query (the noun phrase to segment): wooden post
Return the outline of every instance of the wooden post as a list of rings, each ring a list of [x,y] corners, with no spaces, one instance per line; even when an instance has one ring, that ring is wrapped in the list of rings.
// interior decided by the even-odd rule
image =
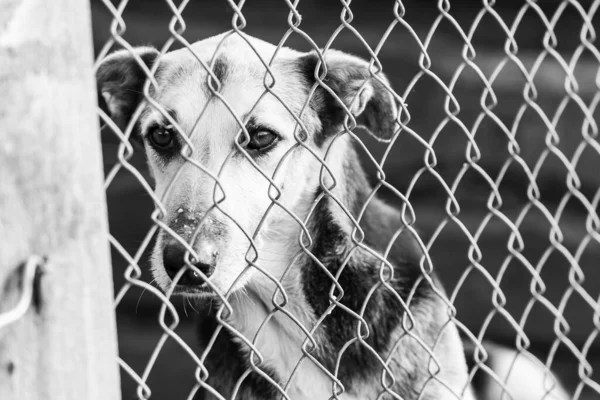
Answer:
[[[22,293],[22,264],[32,255],[48,257],[43,273],[33,285],[34,302],[17,321],[0,328],[0,400],[78,399],[120,399],[120,390],[117,359],[117,344],[107,227],[107,220],[97,115],[89,2],[78,0],[0,0],[0,317],[14,308]]]

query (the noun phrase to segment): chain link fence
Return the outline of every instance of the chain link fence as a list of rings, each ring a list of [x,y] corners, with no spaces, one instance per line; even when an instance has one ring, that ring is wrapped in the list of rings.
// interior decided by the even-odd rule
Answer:
[[[334,370],[322,365],[311,353],[318,330],[337,307],[359,326],[365,310],[348,308],[342,299],[345,290],[333,275],[325,314],[316,316],[315,326],[304,326],[300,317],[286,308],[288,291],[252,251],[270,212],[284,212],[294,221],[299,249],[286,271],[301,257],[316,257],[310,222],[317,205],[329,198],[338,204],[351,225],[353,248],[367,248],[360,218],[342,205],[333,189],[345,176],[323,177],[335,169],[330,160],[309,149],[302,134],[310,129],[292,101],[277,92],[278,74],[272,68],[287,46],[316,54],[315,82],[307,96],[325,88],[340,104],[344,104],[322,67],[333,48],[355,53],[368,60],[368,80],[378,82],[377,90],[390,93],[399,105],[394,135],[384,139],[354,128],[357,122],[349,109],[341,134],[351,138],[374,185],[360,209],[364,211],[377,195],[396,207],[404,225],[402,231],[413,236],[425,255],[419,261],[421,277],[435,288],[434,271],[448,294],[437,288],[443,315],[476,350],[469,377],[484,374],[501,383],[505,378],[484,366],[487,356],[481,344],[488,340],[515,348],[519,357],[537,356],[546,371],[554,371],[575,399],[597,399],[600,389],[594,366],[598,359],[600,273],[596,268],[600,253],[598,206],[600,199],[600,147],[597,122],[600,97],[600,54],[595,44],[600,1],[556,1],[543,4],[535,1],[427,2],[262,2],[135,2],[92,2],[98,67],[115,49],[124,49],[148,78],[140,96],[153,112],[138,108],[127,125],[112,120],[106,108],[98,109],[103,126],[103,143],[113,259],[124,398],[201,398],[208,393],[217,398],[228,398],[210,383],[209,355],[223,351],[218,338],[228,334],[248,349],[248,367],[230,389],[243,398],[242,381],[256,375],[275,388],[278,397],[288,398],[287,388],[268,373],[254,337],[247,337],[227,321],[235,294],[218,291],[218,300],[202,301],[173,295],[174,286],[163,292],[152,279],[149,260],[158,235],[172,236],[185,246],[188,242],[171,228],[168,209],[179,172],[195,168],[215,192],[208,210],[220,210],[221,166],[212,169],[198,161],[199,132],[181,127],[175,116],[152,96],[159,90],[156,76],[162,56],[175,49],[185,49],[195,56],[211,96],[223,105],[237,124],[236,143],[229,144],[225,165],[240,152],[260,172],[268,188],[262,195],[270,205],[254,232],[247,232],[246,270],[251,269],[273,283],[272,303],[257,332],[268,329],[269,321],[284,315],[306,334],[299,364],[309,362],[331,379],[332,398],[343,398],[345,384],[336,364]],[[222,74],[206,54],[197,54],[193,42],[223,31],[241,39],[264,66],[262,98],[271,95],[296,121],[295,147],[310,152],[319,163],[320,189],[306,216],[299,216],[279,197],[284,190],[276,176],[284,161],[268,174],[243,149],[250,139],[245,118],[222,92]],[[141,149],[132,138],[138,134],[136,120],[150,112],[165,118],[185,143],[173,182],[163,182],[156,193]],[[265,59],[246,34],[261,37],[277,46],[271,59]],[[158,62],[149,65],[135,46],[150,42],[158,46]],[[209,312],[217,314],[213,335],[201,347],[197,334],[209,324],[203,317]],[[382,375],[380,398],[404,398],[393,390],[394,377]],[[374,250],[370,255],[380,259],[382,274],[372,291],[391,282],[384,266],[390,262]],[[188,245],[185,263],[198,275],[205,274],[189,262],[196,250]],[[212,118],[207,107],[197,110],[199,120]],[[389,360],[379,358],[379,368],[389,372]],[[187,272],[183,268],[173,279],[180,280]],[[403,313],[412,318],[409,303]]]

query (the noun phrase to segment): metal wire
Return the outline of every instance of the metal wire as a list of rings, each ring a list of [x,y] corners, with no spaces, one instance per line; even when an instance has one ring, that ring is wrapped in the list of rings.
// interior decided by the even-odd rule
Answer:
[[[17,321],[25,315],[33,301],[36,276],[43,271],[44,265],[46,262],[42,256],[32,255],[27,260],[21,268],[22,271],[17,272],[21,274],[20,281],[20,285],[19,289],[18,300],[12,308],[0,314],[0,330]]]
[[[142,370],[134,370],[125,359],[118,360],[123,372],[136,382],[138,399],[150,399],[149,377],[168,339],[174,342],[196,363],[195,384],[187,398],[192,399],[200,389],[220,399],[226,398],[206,381],[211,372],[204,364],[222,329],[248,348],[249,370],[231,387],[234,398],[251,372],[260,376],[271,384],[282,398],[289,399],[288,385],[280,385],[264,370],[264,358],[256,344],[256,338],[272,318],[284,317],[307,336],[288,384],[304,362],[312,364],[331,379],[331,397],[336,399],[346,391],[338,373],[343,354],[352,345],[358,344],[377,359],[382,368],[380,398],[402,398],[394,389],[396,378],[391,367],[392,358],[379,355],[366,340],[369,334],[363,310],[375,291],[383,288],[392,292],[404,311],[402,323],[405,333],[392,347],[400,346],[407,337],[423,348],[430,358],[430,379],[446,385],[439,377],[440,363],[434,352],[445,328],[438,332],[433,344],[427,344],[418,334],[410,307],[390,286],[394,270],[386,254],[379,254],[364,243],[365,234],[359,225],[366,209],[378,192],[388,191],[399,205],[404,226],[389,243],[387,253],[398,236],[408,232],[425,254],[420,263],[422,278],[445,305],[448,318],[444,325],[454,324],[475,347],[475,366],[470,371],[471,380],[476,373],[486,374],[508,391],[504,378],[485,365],[488,356],[482,344],[499,319],[514,336],[515,358],[524,357],[532,359],[533,343],[526,326],[534,312],[549,312],[554,320],[551,345],[542,366],[549,377],[559,351],[567,351],[577,360],[578,376],[573,399],[584,398],[585,393],[600,394],[600,387],[588,357],[600,331],[600,295],[585,288],[584,253],[600,243],[599,188],[592,193],[583,188],[580,163],[584,154],[594,159],[593,165],[600,170],[600,148],[597,119],[600,96],[600,74],[596,78],[591,98],[584,93],[575,70],[585,61],[598,70],[600,57],[593,23],[600,1],[580,2],[573,0],[559,1],[550,15],[534,0],[524,0],[511,22],[504,19],[495,0],[482,0],[476,16],[467,27],[456,19],[450,1],[438,0],[435,18],[426,30],[414,28],[407,20],[412,10],[397,0],[389,9],[389,25],[374,47],[355,27],[351,1],[339,0],[340,21],[322,48],[303,30],[298,1],[284,0],[289,9],[286,32],[282,36],[271,59],[263,59],[246,36],[245,1],[225,1],[233,13],[229,35],[241,37],[265,66],[264,91],[253,109],[268,95],[278,100],[296,123],[296,146],[282,157],[272,175],[266,173],[247,155],[244,146],[249,139],[245,117],[237,114],[222,93],[222,86],[214,71],[215,56],[208,63],[196,54],[186,35],[186,23],[183,14],[189,2],[165,1],[172,15],[168,27],[171,36],[160,49],[160,58],[176,45],[189,50],[207,74],[207,86],[215,102],[222,104],[237,122],[237,139],[217,175],[195,160],[194,129],[207,112],[205,107],[200,113],[192,129],[186,132],[152,95],[158,63],[148,68],[125,37],[128,0],[120,1],[117,6],[102,0],[112,19],[110,38],[97,55],[97,66],[116,46],[128,50],[148,78],[142,92],[146,102],[173,125],[185,144],[182,154],[186,166],[194,166],[214,183],[213,204],[198,223],[192,238],[197,237],[200,225],[215,211],[234,222],[250,243],[246,256],[247,267],[235,282],[241,281],[246,270],[255,269],[275,285],[271,309],[253,337],[247,337],[226,321],[236,312],[230,303],[235,293],[218,293],[222,305],[216,314],[218,326],[206,348],[199,352],[194,344],[186,343],[176,332],[180,319],[172,297],[174,286],[165,293],[146,281],[140,261],[159,231],[171,236],[186,248],[186,266],[200,276],[206,278],[189,260],[197,257],[194,248],[167,225],[165,204],[184,165],[159,197],[145,177],[130,161],[135,151],[129,142],[142,111],[140,106],[123,132],[101,109],[98,115],[119,141],[117,160],[107,175],[104,187],[108,190],[122,174],[130,174],[156,205],[150,217],[153,225],[132,256],[112,235],[109,239],[113,249],[128,264],[123,274],[127,283],[118,290],[114,306],[122,306],[124,297],[134,286],[146,290],[162,303],[158,317],[162,333]],[[327,74],[327,56],[342,35],[350,35],[367,55],[370,77],[388,90],[400,105],[395,134],[387,140],[376,139],[386,146],[379,160],[363,137],[354,132],[357,122],[325,78]],[[257,239],[270,214],[280,211],[291,217],[299,227],[298,252],[283,273],[286,277],[299,257],[309,257],[331,280],[328,309],[309,328],[289,310],[289,297],[280,281],[258,263]],[[302,119],[316,90],[326,90],[346,112],[343,132],[357,144],[377,179],[357,218],[334,193],[340,178],[335,176],[326,156],[320,157],[304,142],[307,129]],[[268,197],[271,203],[255,232],[247,232],[221,205],[227,196],[221,182],[222,172],[238,152],[269,182]],[[299,114],[272,89],[278,84],[272,65],[291,36],[302,38],[318,58],[314,84]],[[310,236],[310,221],[318,205],[325,200],[333,201],[352,224],[352,248],[334,277],[311,252],[315,240]],[[321,190],[305,218],[297,215],[280,200],[282,188],[274,178],[296,148],[302,148],[319,162]],[[341,302],[345,289],[337,282],[354,252],[361,250],[381,264],[381,279],[366,297],[362,310],[352,310]],[[342,347],[333,370],[321,364],[313,354],[317,345],[316,333],[335,309],[348,313],[357,321],[356,338]],[[384,46],[398,30],[410,38],[417,55],[416,71],[400,95],[378,73],[395,68],[380,61]],[[467,241],[466,263],[454,287],[445,295],[431,275],[439,267],[430,256],[449,231]],[[492,307],[475,332],[464,324],[454,304],[474,276],[489,287]],[[400,140],[413,140],[421,149],[424,158],[402,191],[387,181],[388,161]],[[432,180],[445,197],[445,205],[436,210],[442,218],[427,239],[420,237],[417,189],[424,180]],[[429,132],[420,131],[407,107],[426,85],[434,85],[443,103],[441,121]],[[468,220],[460,193],[469,176],[477,176],[487,195],[484,215],[474,223]],[[525,62],[516,38],[525,18],[533,16],[544,26],[541,52]],[[558,163],[564,172],[566,189],[554,210],[547,202],[538,183],[549,162]],[[434,44],[443,29],[451,29],[460,40],[455,58],[459,63],[445,76],[436,61]],[[474,39],[492,22],[505,34],[503,51],[497,53],[492,66],[479,56]],[[529,296],[524,309],[515,314],[505,293],[507,274],[516,269],[529,275]],[[580,43],[570,55],[560,51],[557,26],[567,11],[581,20]],[[582,344],[570,338],[568,307],[575,299],[589,311],[593,328]],[[554,112],[543,105],[541,81],[544,68],[549,64],[556,65],[564,87]],[[525,221],[533,216],[549,227],[541,258],[533,259],[526,250]],[[501,188],[509,183],[514,170],[526,179],[526,201],[517,213],[507,211]],[[488,269],[483,242],[488,230],[502,228],[508,232],[507,239],[494,245],[506,249],[495,273]],[[509,74],[519,83],[520,97],[512,120],[498,113],[503,79]],[[585,233],[574,250],[567,242],[566,209],[576,203],[585,215]],[[491,169],[485,164],[487,131],[491,127],[501,136],[507,154],[498,169]],[[465,145],[457,174],[449,177],[440,161],[445,159],[443,145],[449,134]],[[527,146],[522,127],[533,115],[539,122],[536,129],[542,132],[544,146],[534,159],[522,150]],[[543,269],[567,268],[568,286],[563,293],[548,293]],[[479,105],[465,104],[458,95],[467,78],[472,86],[481,87]],[[580,126],[567,133],[562,125],[567,107],[578,109]],[[565,135],[581,134],[575,149],[565,149]],[[478,109],[474,121],[462,120],[465,106]],[[0,327],[16,317],[0,314]],[[185,271],[181,270],[174,280],[178,281]],[[326,154],[338,143],[333,140]],[[453,393],[459,400],[465,393]]]

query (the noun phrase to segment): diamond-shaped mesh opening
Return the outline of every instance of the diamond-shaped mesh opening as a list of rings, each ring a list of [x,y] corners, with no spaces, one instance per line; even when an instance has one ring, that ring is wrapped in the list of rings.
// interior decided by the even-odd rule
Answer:
[[[600,101],[600,54],[596,46],[599,1],[428,2],[406,1],[241,1],[178,2],[156,1],[92,2],[97,68],[117,59],[116,75],[135,69],[145,83],[127,93],[134,103],[127,120],[120,119],[123,100],[108,97],[100,110],[113,259],[123,398],[347,398],[465,398],[486,386],[503,398],[517,398],[514,382],[526,379],[539,390],[537,398],[561,398],[559,382],[573,399],[592,399],[599,394],[597,336],[600,325],[596,263],[600,251],[598,105]],[[277,161],[247,151],[256,114],[265,110],[294,126]],[[371,89],[371,131],[380,124],[381,99],[391,98],[397,112],[383,137],[355,125],[365,124],[353,107]],[[172,155],[160,157],[149,146],[150,117],[163,122],[180,145]],[[201,279],[214,295],[189,297],[174,295],[183,279]],[[164,258],[165,242],[182,249],[181,270],[166,279]],[[233,58],[241,50],[260,79],[241,68],[219,65],[217,55]],[[297,61],[285,47],[313,54],[314,66],[302,76]],[[196,260],[206,259],[206,242],[221,240],[213,268],[200,268]],[[356,79],[358,67],[332,48],[362,57],[362,81]],[[148,62],[139,45],[155,45],[158,61]],[[228,31],[219,44],[208,46],[194,42]],[[527,376],[521,369],[525,359],[534,363],[540,374]],[[218,263],[243,242],[237,260]],[[238,275],[225,286],[217,278],[225,272]],[[268,52],[248,34],[273,44]],[[338,155],[341,146],[351,146],[356,150]],[[337,114],[334,131],[322,137]],[[466,348],[468,369],[462,361],[462,345]],[[243,103],[251,91],[255,104]],[[122,78],[112,89],[128,86]],[[286,224],[273,228],[276,217]],[[181,57],[168,57],[179,48]],[[138,138],[145,131],[145,146]]]

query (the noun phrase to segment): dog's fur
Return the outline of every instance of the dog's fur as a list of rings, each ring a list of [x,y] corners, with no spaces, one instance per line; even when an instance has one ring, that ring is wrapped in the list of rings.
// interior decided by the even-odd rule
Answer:
[[[159,233],[151,262],[156,283],[167,291],[172,283],[163,266],[163,250],[174,234],[189,245],[190,260],[216,259],[214,273],[207,278],[210,291],[178,286],[176,291],[221,304],[226,297],[227,307],[214,306],[198,328],[202,349],[210,348],[206,356],[208,392],[238,399],[327,399],[339,392],[339,399],[474,399],[459,333],[450,316],[443,289],[426,262],[414,231],[404,226],[399,212],[375,196],[359,160],[353,137],[343,126],[348,111],[360,125],[381,138],[390,138],[396,129],[397,105],[384,75],[370,70],[367,61],[331,49],[325,53],[326,75],[322,84],[317,84],[319,58],[316,53],[302,53],[283,47],[272,60],[276,47],[253,37],[225,34],[194,43],[191,47],[161,55],[153,48],[137,48],[135,55],[123,50],[108,56],[98,68],[99,89],[117,126],[141,135],[155,184],[166,214],[161,217],[167,228]],[[276,146],[266,154],[256,155],[244,151],[242,126],[264,126],[281,136]],[[148,131],[168,124],[181,129],[175,150],[166,154],[149,144]],[[150,102],[142,96],[146,75],[138,61],[155,70],[156,87],[149,87]],[[200,61],[214,70],[211,78]],[[271,65],[269,74],[260,58]],[[299,129],[294,114],[303,122]],[[216,97],[211,88],[220,88]]]

